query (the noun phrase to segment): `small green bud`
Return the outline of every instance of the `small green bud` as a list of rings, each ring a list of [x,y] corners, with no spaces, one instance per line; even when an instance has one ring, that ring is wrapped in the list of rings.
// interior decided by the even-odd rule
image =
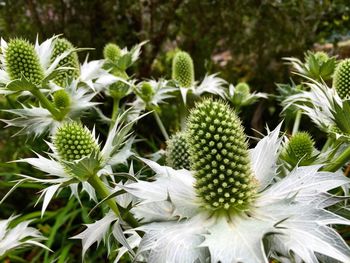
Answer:
[[[140,90],[141,94],[140,95],[142,99],[146,102],[150,102],[154,94],[154,92],[153,88],[151,84],[147,82],[143,82]]]
[[[64,87],[68,79],[75,78],[77,78],[79,74],[80,69],[80,65],[78,57],[77,52],[73,51],[70,54],[60,61],[57,67],[69,67],[73,68],[62,72],[61,72],[55,77],[54,82],[58,85],[62,87]],[[71,42],[64,38],[57,38],[54,42],[54,47],[51,59],[51,61],[53,61],[59,56],[66,51],[72,50],[75,48],[74,47]]]
[[[248,152],[247,139],[240,121],[233,110],[224,102],[207,99],[196,105],[197,106],[191,112],[188,119],[187,134],[187,139],[189,147],[191,170],[195,172],[196,181],[195,186],[198,196],[200,196],[206,208],[210,210],[222,210],[236,212],[247,210],[255,198],[256,194],[256,181],[253,176]]]
[[[104,58],[109,60],[113,62],[117,61],[120,56],[121,58],[121,50],[118,45],[117,45],[113,43],[109,43],[105,45],[103,52]]]
[[[68,93],[63,89],[54,92],[53,97],[53,101],[56,108],[62,111],[68,110],[68,109],[70,106],[70,97]]]
[[[61,160],[70,162],[79,160],[84,157],[88,156],[94,152],[99,154],[99,147],[96,142],[91,132],[80,123],[76,122],[68,122],[59,127],[53,138],[53,142],[56,149]]]
[[[188,146],[186,138],[186,134],[183,132],[179,132],[174,135],[167,141],[166,156],[166,161],[169,166],[175,169],[184,169],[182,168],[189,170],[190,168],[189,154],[188,150]]]
[[[290,138],[288,143],[286,145],[283,152],[282,153],[282,159],[283,159],[289,163],[294,167],[295,166],[299,163],[299,165],[303,165],[308,163],[307,162],[312,156],[314,149],[314,142],[311,136],[306,132],[298,132]]]
[[[178,82],[181,87],[190,87],[193,85],[194,81],[194,70],[193,61],[191,57],[187,52],[179,51],[179,53],[178,51],[173,59],[172,70],[172,79]]]
[[[41,67],[39,58],[35,50],[34,46],[27,41],[22,39],[13,39],[9,41],[7,49],[6,48],[5,63],[11,80],[19,79],[23,76],[31,82],[36,85],[40,85],[42,80],[44,79],[44,73],[42,67]]]
[[[350,59],[346,59],[344,60],[338,64],[334,73],[333,80],[333,86],[336,90],[341,99],[346,99],[350,98]]]
[[[235,88],[235,93],[236,93],[240,94],[243,98],[247,98],[250,94],[250,88],[248,84],[244,82],[242,82],[238,84],[237,85]]]

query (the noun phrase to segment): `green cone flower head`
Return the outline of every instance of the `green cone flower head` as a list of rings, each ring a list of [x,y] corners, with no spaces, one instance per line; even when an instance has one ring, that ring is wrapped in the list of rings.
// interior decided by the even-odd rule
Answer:
[[[22,39],[13,39],[9,41],[6,51],[5,61],[8,72],[11,80],[20,79],[22,75],[32,83],[36,85],[40,85],[44,77],[44,73],[42,68],[40,64],[39,58],[34,48],[34,46],[27,41]]]
[[[166,161],[169,166],[175,169],[185,169],[190,170],[190,166],[189,153],[188,144],[186,138],[186,133],[182,132],[179,132],[174,135],[167,141],[166,156]]]
[[[187,52],[179,51],[175,56],[173,60],[172,69],[172,79],[178,82],[181,87],[190,87],[193,85],[194,81],[194,70],[193,61],[191,57]]]
[[[336,90],[339,96],[343,99],[350,98],[350,59],[346,59],[339,63],[334,73],[333,80],[333,86]]]
[[[73,51],[67,56],[59,62],[58,67],[69,67],[73,68],[60,73],[58,75],[54,80],[56,84],[62,87],[66,84],[66,81],[70,78],[74,78],[78,77],[80,69],[80,66],[78,57],[77,52]],[[74,47],[71,42],[64,38],[57,38],[54,43],[54,47],[51,59],[51,61],[53,61],[60,55],[66,51],[74,49]]]
[[[117,45],[113,43],[109,43],[105,45],[103,52],[104,58],[109,60],[113,62],[117,61],[118,59],[121,55],[121,50],[118,45]]]
[[[60,111],[68,110],[68,109],[70,105],[70,98],[68,94],[65,90],[62,89],[57,91],[53,94],[53,99],[54,105],[55,105],[57,109],[62,110]]]
[[[250,88],[248,84],[244,82],[242,82],[238,84],[237,85],[235,88],[235,92],[239,93],[240,94],[244,97],[248,97],[250,93]]]
[[[309,133],[305,132],[298,132],[290,138],[282,154],[282,158],[293,166],[296,166],[299,162],[299,165],[303,165],[307,164],[307,162],[312,156],[314,149],[314,142],[312,138]]]
[[[233,110],[226,104],[220,101],[214,101],[211,99],[207,99],[197,105],[195,109],[191,111],[188,121],[188,128],[187,132],[190,156],[191,170],[195,172],[196,183],[195,187],[206,208],[212,210],[228,210],[232,212],[239,212],[247,209],[254,199],[256,191],[256,182],[253,176],[248,152],[248,148],[245,135],[242,127],[240,121]]]
[[[88,156],[94,152],[99,153],[99,147],[90,131],[86,128],[80,123],[76,122],[66,122],[59,128],[54,136],[53,141],[55,147],[61,160],[69,162],[76,161],[84,157]]]

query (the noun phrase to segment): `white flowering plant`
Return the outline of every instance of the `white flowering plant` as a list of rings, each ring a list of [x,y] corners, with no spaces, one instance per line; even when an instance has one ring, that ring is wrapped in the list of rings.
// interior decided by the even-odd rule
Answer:
[[[350,212],[348,205],[349,191],[348,165],[350,161],[349,82],[350,65],[347,59],[341,62],[324,54],[307,53],[305,63],[293,58],[288,59],[297,74],[303,77],[300,83],[279,85],[280,94],[277,98],[284,108],[284,116],[289,122],[281,122],[275,127],[266,127],[265,135],[257,141],[248,136],[240,119],[253,104],[274,97],[254,91],[247,83],[230,84],[215,73],[205,75],[202,81],[195,81],[194,64],[189,53],[178,50],[173,59],[171,78],[156,78],[139,79],[132,66],[142,55],[142,48],[151,43],[143,42],[131,48],[121,48],[115,43],[106,43],[102,59],[80,63],[78,53],[89,52],[87,48],[77,48],[59,34],[39,44],[37,39],[35,44],[20,38],[1,40],[0,75],[1,120],[4,125],[2,134],[12,137],[6,143],[13,153],[2,157],[7,162],[0,166],[0,262],[86,262],[217,263],[350,262],[349,234]],[[303,113],[315,123],[315,127],[301,130]],[[322,145],[311,134],[317,128],[328,139]]]

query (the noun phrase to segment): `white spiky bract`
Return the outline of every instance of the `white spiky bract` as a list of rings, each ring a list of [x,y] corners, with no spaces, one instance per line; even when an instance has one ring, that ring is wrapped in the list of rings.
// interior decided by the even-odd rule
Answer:
[[[241,96],[240,106],[244,106],[252,104],[261,98],[265,99],[269,98],[268,97],[267,93],[257,92],[250,93],[246,95],[248,96]],[[225,98],[232,101],[234,98],[236,93],[236,88],[234,85],[230,84],[227,93],[225,93]]]
[[[10,250],[15,249],[21,247],[35,246],[39,246],[45,249],[49,249],[39,242],[45,239],[38,230],[32,227],[28,227],[31,221],[22,221],[12,228],[9,227],[10,223],[19,216],[13,216],[5,220],[0,220],[0,257],[6,253]]]
[[[149,262],[187,263],[194,262],[213,262],[230,263],[234,262],[255,263],[268,262],[268,257],[278,254],[287,258],[292,261],[293,256],[307,263],[316,263],[318,255],[323,254],[328,257],[347,263],[350,259],[350,249],[330,225],[335,224],[342,224],[349,225],[350,221],[325,209],[341,200],[331,195],[327,191],[348,184],[350,180],[339,173],[319,172],[319,165],[296,168],[284,178],[279,178],[276,171],[277,167],[276,163],[281,142],[279,137],[280,125],[260,141],[250,154],[253,172],[260,186],[256,200],[246,212],[229,216],[213,216],[199,208],[200,201],[197,196],[193,185],[194,181],[192,173],[186,170],[175,170],[169,167],[162,166],[150,160],[142,159],[156,174],[155,181],[151,182],[140,181],[124,186],[124,189],[139,199],[139,203],[133,210],[136,216],[146,223],[138,229],[146,232],[139,246],[138,253],[146,257]],[[269,247],[264,247],[264,239],[268,242]]]

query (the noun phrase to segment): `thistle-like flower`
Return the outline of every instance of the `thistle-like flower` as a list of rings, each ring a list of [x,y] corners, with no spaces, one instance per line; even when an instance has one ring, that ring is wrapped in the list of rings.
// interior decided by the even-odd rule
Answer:
[[[172,136],[167,142],[167,147],[165,152],[167,165],[175,169],[190,169],[189,149],[185,132],[178,132]]]
[[[0,220],[0,258],[9,251],[17,248],[21,248],[31,246],[39,246],[43,248],[48,249],[48,248],[39,242],[45,239],[37,229],[28,226],[31,221],[23,221],[11,229],[9,225],[19,216],[13,216],[5,220]]]
[[[172,77],[176,84],[179,88],[184,102],[186,105],[187,94],[190,90],[195,96],[200,96],[205,93],[209,93],[221,96],[223,98],[225,98],[225,94],[226,92],[224,88],[226,81],[221,78],[217,77],[217,74],[206,75],[200,84],[195,81],[194,72],[194,68],[192,59],[188,53],[183,51],[178,51],[175,55],[173,59],[172,70]]]
[[[336,68],[333,79],[333,86],[336,90],[341,99],[349,99],[350,97],[350,78],[349,80],[350,72],[350,59],[346,59],[342,61],[341,61]]]
[[[120,50],[119,46],[113,43],[109,43],[104,47],[103,54],[105,59],[110,61],[112,62],[116,62],[122,55],[121,48]]]
[[[137,229],[145,232],[139,247],[138,253],[146,257],[148,262],[218,262],[227,263],[236,262],[255,263],[268,262],[269,258],[285,257],[292,261],[317,262],[318,255],[323,254],[328,259],[332,258],[344,262],[350,261],[350,249],[336,232],[328,225],[333,224],[350,224],[350,221],[324,209],[341,200],[326,193],[330,190],[349,183],[349,179],[338,173],[319,172],[320,165],[297,167],[284,178],[280,178],[276,172],[276,163],[281,140],[278,136],[280,126],[260,141],[255,148],[249,151],[243,129],[237,116],[225,103],[205,99],[190,113],[187,134],[192,171],[186,170],[175,170],[166,166],[161,166],[151,160],[142,160],[156,172],[155,182],[140,181],[124,186],[127,191],[139,198],[141,202],[132,210],[145,224]]]
[[[47,158],[37,153],[37,158],[30,158],[18,160],[17,162],[25,162],[31,165],[47,174],[50,178],[39,178],[23,175],[26,180],[51,185],[43,190],[39,200],[43,197],[44,200],[42,210],[43,214],[47,206],[54,195],[60,188],[69,186],[74,195],[79,199],[78,186],[81,182],[83,188],[93,200],[97,201],[94,189],[87,182],[91,176],[111,175],[113,166],[121,163],[125,163],[132,154],[131,147],[134,139],[131,135],[131,128],[134,122],[143,117],[141,116],[128,123],[125,122],[127,111],[118,117],[115,124],[109,133],[103,148],[101,149],[97,139],[94,130],[92,132],[78,122],[69,121],[61,125],[52,136],[51,143],[47,143],[52,151]]]

